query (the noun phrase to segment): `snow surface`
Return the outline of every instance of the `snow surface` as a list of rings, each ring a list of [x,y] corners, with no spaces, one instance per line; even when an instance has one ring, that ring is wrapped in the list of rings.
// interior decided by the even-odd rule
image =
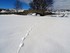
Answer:
[[[12,15],[0,15],[0,53],[70,53],[70,17],[56,17],[46,16],[42,17],[38,16],[32,16],[28,15],[28,16]]]

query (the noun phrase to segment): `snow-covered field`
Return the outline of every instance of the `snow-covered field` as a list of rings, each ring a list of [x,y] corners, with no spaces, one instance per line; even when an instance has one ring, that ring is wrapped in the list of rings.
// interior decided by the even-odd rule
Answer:
[[[14,15],[0,15],[0,53],[70,53],[70,17],[54,17],[46,16],[42,17],[38,16],[33,16],[27,15],[29,16]]]

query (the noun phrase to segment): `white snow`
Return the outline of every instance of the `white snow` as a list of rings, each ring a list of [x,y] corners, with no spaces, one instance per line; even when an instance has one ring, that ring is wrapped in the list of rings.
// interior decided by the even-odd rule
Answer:
[[[2,10],[1,13],[3,13],[8,12],[6,10]]]
[[[66,17],[56,17],[46,16],[42,17],[38,16],[31,16],[27,15],[29,16],[15,15],[0,15],[0,53],[70,53],[70,16]]]
[[[33,16],[37,15],[35,14],[37,13],[32,13]]]

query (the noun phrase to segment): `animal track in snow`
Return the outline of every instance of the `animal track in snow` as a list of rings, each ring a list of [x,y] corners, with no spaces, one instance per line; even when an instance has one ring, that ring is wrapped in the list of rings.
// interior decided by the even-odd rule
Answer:
[[[32,30],[33,26],[27,31],[26,35],[22,38],[21,44],[20,42],[17,52],[18,53],[19,53],[21,49],[24,45],[24,41]]]

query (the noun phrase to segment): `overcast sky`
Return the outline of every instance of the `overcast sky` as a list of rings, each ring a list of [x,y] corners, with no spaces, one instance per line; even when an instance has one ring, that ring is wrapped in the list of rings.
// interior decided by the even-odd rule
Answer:
[[[59,9],[65,9],[63,8],[67,9],[70,9],[70,0],[53,0],[55,1],[54,4],[54,8]]]
[[[54,4],[53,5],[55,9],[70,9],[70,0],[54,0]],[[13,7],[15,0],[0,0],[0,8],[13,8]],[[30,8],[29,7],[28,3],[32,1],[33,0],[21,0],[19,1],[23,2],[23,7],[26,9]]]

